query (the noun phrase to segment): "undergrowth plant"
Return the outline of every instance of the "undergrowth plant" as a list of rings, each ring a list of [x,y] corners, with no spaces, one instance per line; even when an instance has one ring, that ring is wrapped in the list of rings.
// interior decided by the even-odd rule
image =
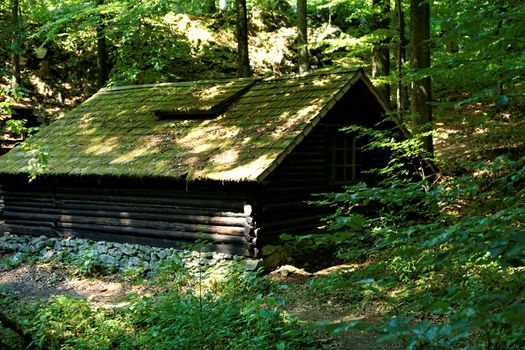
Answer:
[[[200,290],[201,286],[195,286],[182,293],[178,292],[167,293],[158,297],[144,299],[134,307],[136,320],[146,321],[138,341],[139,346],[150,346],[157,349],[235,349],[304,348],[313,347],[312,334],[298,323],[296,319],[287,316],[278,311],[277,306],[282,302],[275,297],[268,282],[254,274],[234,269],[224,282],[208,286],[206,290]]]
[[[31,321],[30,331],[33,341],[31,345],[35,348],[58,349],[128,349],[133,347],[127,345],[132,338],[130,333],[132,324],[124,311],[92,306],[85,298],[62,296],[51,297],[46,306],[40,309],[36,315]]]
[[[451,348],[519,349],[525,346],[525,274],[525,156],[514,160],[502,155],[490,162],[474,162],[467,164],[468,174],[455,179],[438,179],[427,172],[424,177],[409,177],[403,170],[415,164],[413,154],[403,155],[399,150],[412,150],[411,146],[389,139],[382,143],[379,135],[375,133],[370,148],[385,145],[390,148],[393,159],[389,166],[381,170],[384,180],[378,185],[372,186],[362,183],[346,187],[342,192],[325,194],[318,204],[334,206],[334,214],[326,219],[326,228],[337,234],[318,237],[319,243],[334,242],[340,245],[339,256],[355,260],[360,258],[366,262],[362,268],[349,274],[335,276],[329,279],[315,278],[309,283],[312,288],[329,293],[347,291],[352,299],[357,302],[372,298],[383,303],[394,317],[385,325],[374,330],[382,334],[382,340],[404,339],[407,348]],[[342,332],[354,327],[367,327],[361,322],[343,323],[329,326],[332,332]]]
[[[240,261],[232,261],[222,267],[207,268],[202,265],[189,268],[179,259],[171,259],[150,274],[151,281],[144,281],[146,288],[152,288],[152,292],[133,294],[118,305],[103,305],[79,297],[65,296],[54,296],[45,302],[31,307],[29,312],[17,318],[26,330],[31,340],[30,348],[41,349],[300,349],[317,348],[313,329],[283,312],[280,308],[283,302],[275,293],[282,287],[272,282],[258,272],[245,271]],[[87,269],[91,258],[87,253]]]

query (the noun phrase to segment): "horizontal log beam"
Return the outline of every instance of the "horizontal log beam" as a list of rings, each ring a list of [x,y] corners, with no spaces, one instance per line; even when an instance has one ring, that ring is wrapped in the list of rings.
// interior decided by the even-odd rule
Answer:
[[[165,205],[157,205],[153,204],[137,206],[138,205],[131,205],[124,203],[101,202],[85,201],[72,201],[64,200],[57,204],[59,208],[63,208],[67,210],[73,209],[90,210],[94,210],[98,209],[112,211],[110,210],[119,211],[132,211],[138,208],[141,212],[148,213],[158,213],[160,212],[168,214],[187,214],[232,217],[246,217],[242,210],[237,212],[233,211],[227,211],[219,209],[212,209],[196,207]]]
[[[15,225],[37,226],[44,227],[54,227],[54,222],[49,220],[32,220],[16,219],[6,218],[5,220],[6,224]]]
[[[196,223],[227,226],[236,226],[243,227],[246,223],[246,217],[229,217],[205,215],[177,214],[168,213],[164,210],[158,208],[157,213],[151,213],[123,211],[89,210],[72,210],[52,208],[37,208],[13,206],[8,207],[7,215],[12,215],[12,213],[26,213],[28,216],[34,213],[39,214],[51,214],[69,216],[81,216],[88,217],[90,216],[125,219],[144,220],[192,223]],[[134,208],[137,210],[141,210],[141,208]]]
[[[60,215],[52,214],[24,213],[9,211],[4,211],[4,217],[8,220],[12,219],[25,220],[48,220],[56,223],[58,227],[61,223],[69,223],[88,224],[109,226],[122,227],[147,228],[152,228],[164,230],[170,230],[194,232],[202,232],[229,235],[242,235],[246,232],[244,225],[239,227],[233,226],[225,226],[172,222],[128,219],[122,218],[105,218],[89,216]]]
[[[214,186],[216,190],[203,190],[195,189],[186,190],[150,188],[138,187],[138,185],[131,188],[127,187],[123,188],[107,187],[102,187],[100,188],[105,194],[113,196],[119,196],[126,197],[130,196],[139,197],[149,197],[154,196],[164,198],[178,198],[219,199],[233,201],[242,201],[246,197],[245,193],[228,192],[218,186]],[[89,194],[93,192],[92,188],[54,186],[52,188],[55,193],[60,194]],[[50,188],[43,188],[44,191],[49,191]]]
[[[118,188],[98,187],[98,192],[102,193],[106,196],[120,197],[125,198],[149,198],[153,197],[167,199],[175,198],[180,199],[197,199],[204,200],[211,199],[233,201],[243,201],[246,197],[246,193],[237,193],[227,192],[223,190],[215,191],[212,188],[206,191],[200,190],[190,190],[186,191],[154,188],[139,188],[135,187],[129,188]],[[8,186],[4,189],[0,189],[0,196],[10,194],[24,196],[24,195],[37,196],[54,196],[85,195],[93,195],[93,188],[77,187],[37,186],[33,186],[30,184],[25,184],[24,190],[19,186]]]
[[[99,233],[109,233],[135,235],[145,237],[151,237],[163,239],[170,239],[191,241],[195,241],[203,239],[216,243],[235,244],[248,244],[243,236],[226,235],[209,233],[189,232],[170,230],[150,229],[146,228],[126,227],[122,227],[106,225],[72,223],[60,222],[56,226],[61,230],[79,230],[87,232],[93,232],[95,235]]]
[[[55,232],[52,228],[48,227],[33,226],[15,225],[5,224],[5,231],[11,233],[11,234],[26,235],[39,236],[44,235],[53,237],[57,236]]]
[[[165,205],[195,207],[222,210],[226,210],[243,211],[244,201],[233,201],[213,199],[172,198],[140,197],[120,197],[101,195],[74,194],[68,195],[62,194],[58,194],[54,197],[48,196],[39,196],[38,194],[26,193],[24,195],[8,192],[3,196],[6,203],[28,202],[33,201],[40,202],[59,203],[67,201],[84,201],[104,203],[114,203],[118,205],[124,205],[132,203],[142,205]]]
[[[121,203],[158,204],[172,205],[193,206],[204,208],[229,209],[243,210],[244,200],[238,199],[219,199],[215,198],[210,194],[209,198],[171,197],[157,197],[152,195],[143,197],[131,196],[118,196],[102,194],[92,194],[95,192],[85,193],[57,193],[53,195],[46,193],[5,191],[1,195],[7,200],[34,201],[32,200],[43,201],[51,201],[55,202],[63,200],[74,200]]]
[[[128,203],[163,204],[194,206],[207,208],[228,209],[232,209],[243,210],[244,201],[236,200],[223,200],[210,198],[208,199],[184,198],[166,198],[146,197],[101,195],[85,194],[57,194],[55,199],[64,200],[79,199],[84,200],[107,201]]]
[[[50,208],[52,203],[48,202],[44,202],[26,201],[20,201],[4,200],[4,204],[11,206],[16,206],[25,207],[33,209]]]

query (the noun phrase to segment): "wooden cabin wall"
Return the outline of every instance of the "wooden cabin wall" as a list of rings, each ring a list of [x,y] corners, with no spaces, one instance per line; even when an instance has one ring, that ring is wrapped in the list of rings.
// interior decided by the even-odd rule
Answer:
[[[373,127],[383,118],[384,110],[378,102],[376,98],[362,82],[357,82],[340,102],[336,104],[330,112],[292,152],[263,183],[259,208],[256,220],[261,230],[260,239],[263,244],[275,242],[281,233],[293,233],[298,234],[315,232],[317,227],[321,225],[321,219],[334,209],[307,204],[304,202],[319,199],[311,194],[330,192],[341,190],[341,186],[330,184],[329,143],[331,137],[342,127],[354,124],[369,127]],[[389,154],[380,151],[364,152],[364,169],[379,168],[387,165]],[[364,182],[374,182],[378,179],[371,175],[365,175]],[[392,124],[385,124],[379,127],[390,128]]]
[[[184,248],[184,244],[194,242],[199,239],[206,240],[213,243],[203,249],[248,256],[254,256],[256,239],[252,225],[250,200],[246,188],[215,184],[189,184],[164,181],[155,182],[124,179],[107,180],[79,178],[48,178],[31,184],[19,179],[3,179],[0,191],[5,203],[4,215],[6,231],[15,234],[72,236],[97,240],[103,240]]]
[[[368,128],[372,128],[378,130],[397,129],[396,125],[391,121],[384,121],[385,115],[385,111],[376,98],[369,89],[362,81],[357,81],[351,88],[346,95],[347,97],[342,99],[321,122],[319,125],[330,128],[333,132],[342,127],[354,124]],[[372,151],[363,152],[363,169],[374,169],[381,168],[387,165],[390,158],[390,153],[384,150],[376,150]],[[375,183],[381,179],[373,174],[368,174],[363,177],[363,181],[370,185]],[[359,141],[366,144],[366,137]]]
[[[261,205],[256,222],[260,223],[262,243],[271,243],[282,233],[306,233],[312,231],[318,225],[321,218],[327,214],[327,209],[305,203],[305,201],[316,199],[311,194],[329,191],[327,156],[327,141],[329,129],[324,127],[317,127],[305,139],[263,183],[263,189],[261,197]]]

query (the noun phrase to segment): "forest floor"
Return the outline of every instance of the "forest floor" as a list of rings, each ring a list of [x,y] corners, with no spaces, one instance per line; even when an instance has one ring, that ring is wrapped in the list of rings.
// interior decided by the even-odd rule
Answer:
[[[16,298],[24,304],[29,303],[37,303],[55,296],[79,297],[88,300],[93,306],[105,308],[119,307],[125,305],[128,297],[138,294],[150,294],[155,292],[155,288],[145,283],[139,285],[123,280],[119,275],[109,275],[94,277],[84,277],[73,275],[73,268],[69,269],[52,263],[29,263],[13,268],[0,265],[0,291]],[[334,296],[328,298],[324,295],[313,292],[306,282],[314,276],[326,276],[331,273],[355,268],[354,265],[347,264],[328,268],[314,273],[310,273],[292,266],[285,266],[271,273],[271,280],[287,285],[287,291],[280,295],[287,301],[284,305],[284,311],[295,316],[302,322],[316,323],[320,322],[337,323],[335,322],[360,320],[370,325],[378,326],[384,323],[386,319],[381,310],[361,310],[357,312],[356,306]],[[352,330],[341,333],[336,336],[328,336],[325,331],[320,330],[318,334],[319,342],[326,349],[348,349],[365,350],[397,349],[403,348],[398,344],[378,342],[377,335],[358,330]]]
[[[502,153],[518,156],[525,153],[525,118],[513,118],[511,113],[503,112],[493,115],[487,112],[486,105],[458,110],[448,110],[437,113],[435,145],[436,158],[445,175],[456,176],[466,172],[460,163],[470,160],[489,160]],[[20,266],[0,265],[0,291],[28,301],[44,300],[55,295],[77,296],[87,299],[90,303],[107,308],[111,308],[123,302],[128,295],[152,292],[148,286],[129,283],[122,279],[118,274],[86,278],[73,275],[73,270],[55,264],[31,262]],[[271,278],[289,287],[281,294],[285,301],[284,310],[302,321],[315,323],[324,321],[329,323],[358,320],[370,325],[382,325],[389,317],[389,311],[382,307],[382,303],[372,302],[357,305],[343,295],[318,293],[312,286],[312,279],[328,277],[332,272],[340,272],[344,270],[350,273],[361,266],[354,264],[347,264],[330,267],[316,272],[307,272],[296,267],[286,266],[271,273]],[[331,336],[320,330],[318,335],[320,343],[329,349],[393,349],[402,348],[402,344],[382,343],[377,340],[379,335],[359,330],[352,330]]]

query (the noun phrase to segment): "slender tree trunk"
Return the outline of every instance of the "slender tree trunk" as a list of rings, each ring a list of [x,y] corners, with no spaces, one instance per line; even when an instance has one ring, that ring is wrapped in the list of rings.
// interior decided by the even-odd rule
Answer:
[[[430,5],[428,0],[410,0],[410,13],[411,23],[410,27],[411,35],[412,57],[411,66],[415,71],[430,67]],[[428,132],[432,130],[432,110],[429,103],[431,100],[431,81],[430,76],[422,79],[412,81],[411,88],[411,111],[414,117],[414,124],[419,131]],[[433,146],[432,135],[421,137],[425,150],[431,155],[433,155]]]
[[[237,31],[238,53],[238,73],[239,77],[247,77],[251,76],[251,71],[249,59],[248,48],[248,38],[247,21],[246,0],[236,0],[237,24]]]
[[[503,79],[503,74],[501,70],[497,78],[496,92],[498,96],[502,96],[504,94]],[[497,24],[496,37],[500,37],[500,32],[503,26],[503,19],[500,19]],[[500,42],[498,46],[501,51],[503,51],[502,43]],[[501,6],[500,11],[502,12],[502,16],[505,11],[506,10],[502,7]],[[501,65],[501,60],[499,60],[499,64]]]
[[[19,13],[20,11],[19,0],[11,0],[11,4],[12,26],[13,30],[12,35],[12,58],[13,74],[13,78],[12,83],[14,87],[18,86],[21,82],[20,67],[20,45],[21,47],[20,38],[21,30],[20,26]]]
[[[297,21],[298,35],[297,39],[298,43],[298,64],[300,73],[306,73],[309,69],[309,58],[307,45],[308,41],[307,34],[307,11],[306,0],[297,0]]]
[[[400,117],[402,112],[406,110],[408,105],[407,96],[408,95],[406,87],[403,81],[404,76],[403,67],[406,61],[406,47],[407,43],[405,31],[405,19],[404,12],[402,6],[401,0],[396,0],[395,7],[396,18],[398,33],[397,58],[397,89],[396,94],[397,110]]]
[[[390,38],[386,38],[375,45],[372,50],[372,77],[388,76],[390,73],[390,52],[388,45]],[[373,21],[373,30],[384,29],[388,29],[390,24],[389,15],[390,17],[390,0],[373,0],[373,7],[380,7],[380,12]],[[386,102],[390,104],[390,84],[384,84],[380,89],[381,92]]]
[[[108,79],[109,75],[109,68],[107,47],[106,34],[106,27],[104,22],[105,16],[101,13],[99,19],[96,29],[97,43],[97,57],[98,79],[98,86],[100,87],[104,86]],[[104,5],[104,0],[97,0],[97,5]]]
[[[217,9],[215,0],[207,0],[206,3],[206,11],[208,14],[212,14],[217,12]]]

